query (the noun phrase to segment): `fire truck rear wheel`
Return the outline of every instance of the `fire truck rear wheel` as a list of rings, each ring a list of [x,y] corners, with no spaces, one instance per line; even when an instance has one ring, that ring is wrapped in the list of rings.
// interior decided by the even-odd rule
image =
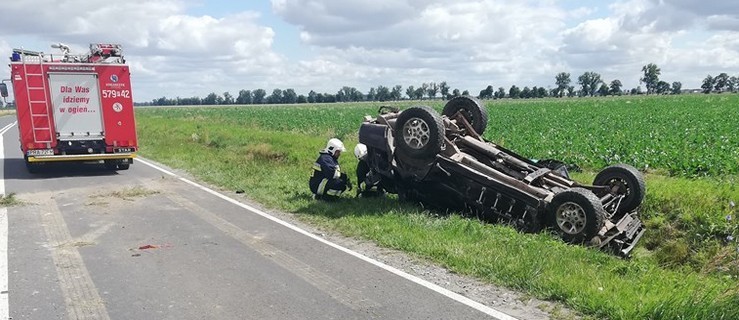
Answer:
[[[127,163],[125,164],[118,164],[118,170],[128,170],[130,166],[131,165]]]

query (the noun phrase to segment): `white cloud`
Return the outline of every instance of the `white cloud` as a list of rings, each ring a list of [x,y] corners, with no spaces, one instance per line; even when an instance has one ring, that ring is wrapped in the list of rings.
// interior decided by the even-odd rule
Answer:
[[[555,0],[510,1],[486,0],[271,0],[272,13],[240,10],[218,10],[225,15],[193,14],[191,9],[211,5],[193,0],[136,0],[115,2],[92,6],[81,0],[34,0],[30,6],[27,0],[4,3],[0,23],[0,49],[7,54],[11,46],[22,45],[29,39],[34,43],[66,42],[77,52],[85,51],[89,42],[109,42],[122,43],[134,77],[135,96],[139,102],[162,96],[203,96],[210,92],[236,92],[241,89],[295,88],[300,94],[311,90],[333,92],[346,85],[366,91],[372,86],[415,85],[431,81],[447,81],[451,86],[475,93],[489,84],[495,87],[552,86],[557,72],[570,72],[573,78],[586,71],[599,72],[605,80],[620,79],[628,88],[637,86],[642,65],[654,62],[662,68],[664,81],[682,81],[685,87],[698,87],[705,74],[736,71],[739,65],[739,1],[700,2],[684,0],[637,0],[613,1],[609,4],[581,2],[579,6]]]
[[[557,50],[558,32],[565,24],[567,12],[547,2],[536,4],[496,1],[459,1],[452,3],[440,1],[392,1],[392,8],[387,5],[388,1],[339,1],[343,6],[333,6],[334,1],[288,0],[274,0],[273,7],[282,18],[300,27],[302,41],[323,54],[314,61],[304,61],[303,65],[322,64],[335,58],[347,63],[337,63],[347,69],[339,74],[360,74],[359,80],[366,83],[417,85],[425,81],[450,81],[461,87],[472,89],[494,81],[499,85],[510,85],[509,81],[519,79],[535,82],[530,85],[547,85],[540,77],[557,69],[562,63],[550,55]],[[369,15],[359,9],[373,7]]]
[[[255,78],[265,79],[284,65],[283,57],[274,52],[273,45],[275,34],[272,29],[259,24],[260,12],[237,12],[223,17],[195,16],[186,14],[187,3],[179,0],[162,0],[154,1],[140,0],[109,2],[102,6],[90,6],[88,1],[75,0],[63,1],[40,0],[30,7],[26,2],[18,1],[3,5],[3,18],[0,22],[0,37],[15,37],[31,35],[46,43],[63,42],[71,46],[74,52],[85,52],[90,42],[122,43],[127,60],[131,64],[135,97],[145,101],[152,97],[186,95],[204,95],[211,91],[222,92],[227,90],[236,91]],[[48,53],[49,48],[37,48]],[[30,21],[28,17],[37,17]]]

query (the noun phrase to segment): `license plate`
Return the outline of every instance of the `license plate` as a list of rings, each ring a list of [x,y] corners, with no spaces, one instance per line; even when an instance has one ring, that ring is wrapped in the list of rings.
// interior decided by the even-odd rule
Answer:
[[[35,149],[31,150],[28,150],[27,153],[28,156],[41,156],[54,155],[54,150],[52,149]]]
[[[116,148],[114,151],[114,152],[119,153],[130,153],[134,152],[134,148]]]

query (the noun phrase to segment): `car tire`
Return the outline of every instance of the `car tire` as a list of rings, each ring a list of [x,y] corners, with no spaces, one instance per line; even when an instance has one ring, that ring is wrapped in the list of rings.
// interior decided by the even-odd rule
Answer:
[[[434,109],[426,106],[415,106],[402,111],[397,119],[394,135],[397,150],[404,156],[416,160],[426,160],[434,158],[441,151],[444,141],[444,129],[441,117]]]
[[[598,186],[610,186],[610,191],[595,190],[595,194],[599,197],[603,197],[609,192],[614,195],[625,195],[618,208],[615,213],[620,214],[629,212],[640,206],[646,194],[646,188],[643,175],[634,167],[624,164],[619,164],[607,167],[598,173],[594,179],[593,185]]]
[[[477,134],[482,135],[487,128],[488,120],[488,113],[486,109],[479,99],[468,96],[459,96],[453,98],[447,102],[443,109],[442,114],[448,117],[454,116],[457,112],[461,111],[465,118],[470,124]]]
[[[605,212],[600,201],[591,191],[583,188],[573,188],[556,194],[549,205],[548,220],[550,226],[566,241],[572,243],[581,243],[589,240],[596,236],[600,230],[604,226]]]
[[[120,170],[128,170],[130,166],[130,164],[126,163],[124,164],[118,164],[117,166],[119,171]]]

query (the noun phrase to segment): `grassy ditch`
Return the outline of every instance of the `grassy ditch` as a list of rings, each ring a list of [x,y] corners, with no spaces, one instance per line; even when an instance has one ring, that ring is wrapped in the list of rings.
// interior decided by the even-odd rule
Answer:
[[[456,272],[474,276],[489,282],[521,290],[541,298],[562,301],[575,309],[598,318],[623,319],[739,319],[739,289],[736,284],[739,274],[737,245],[726,237],[736,235],[736,219],[726,220],[737,212],[728,203],[739,198],[731,179],[668,177],[652,174],[648,175],[648,194],[643,213],[650,228],[632,260],[626,261],[593,250],[567,245],[549,234],[521,234],[506,226],[487,224],[457,216],[426,212],[415,206],[399,203],[393,198],[377,200],[348,198],[338,203],[321,203],[312,201],[307,186],[310,166],[328,137],[340,136],[351,149],[356,142],[356,129],[363,114],[373,114],[377,107],[368,105],[345,105],[338,116],[333,110],[339,107],[268,107],[208,110],[198,109],[150,109],[137,111],[142,154],[173,167],[183,168],[204,180],[231,190],[244,189],[248,197],[265,205],[294,213],[303,220],[351,236],[372,240],[383,246],[399,249],[427,258]],[[349,153],[341,158],[342,167],[353,173],[357,161]],[[349,126],[342,122],[335,123],[348,115],[358,115]],[[577,175],[583,182],[592,179],[592,172]],[[254,112],[274,118],[252,118]]]

